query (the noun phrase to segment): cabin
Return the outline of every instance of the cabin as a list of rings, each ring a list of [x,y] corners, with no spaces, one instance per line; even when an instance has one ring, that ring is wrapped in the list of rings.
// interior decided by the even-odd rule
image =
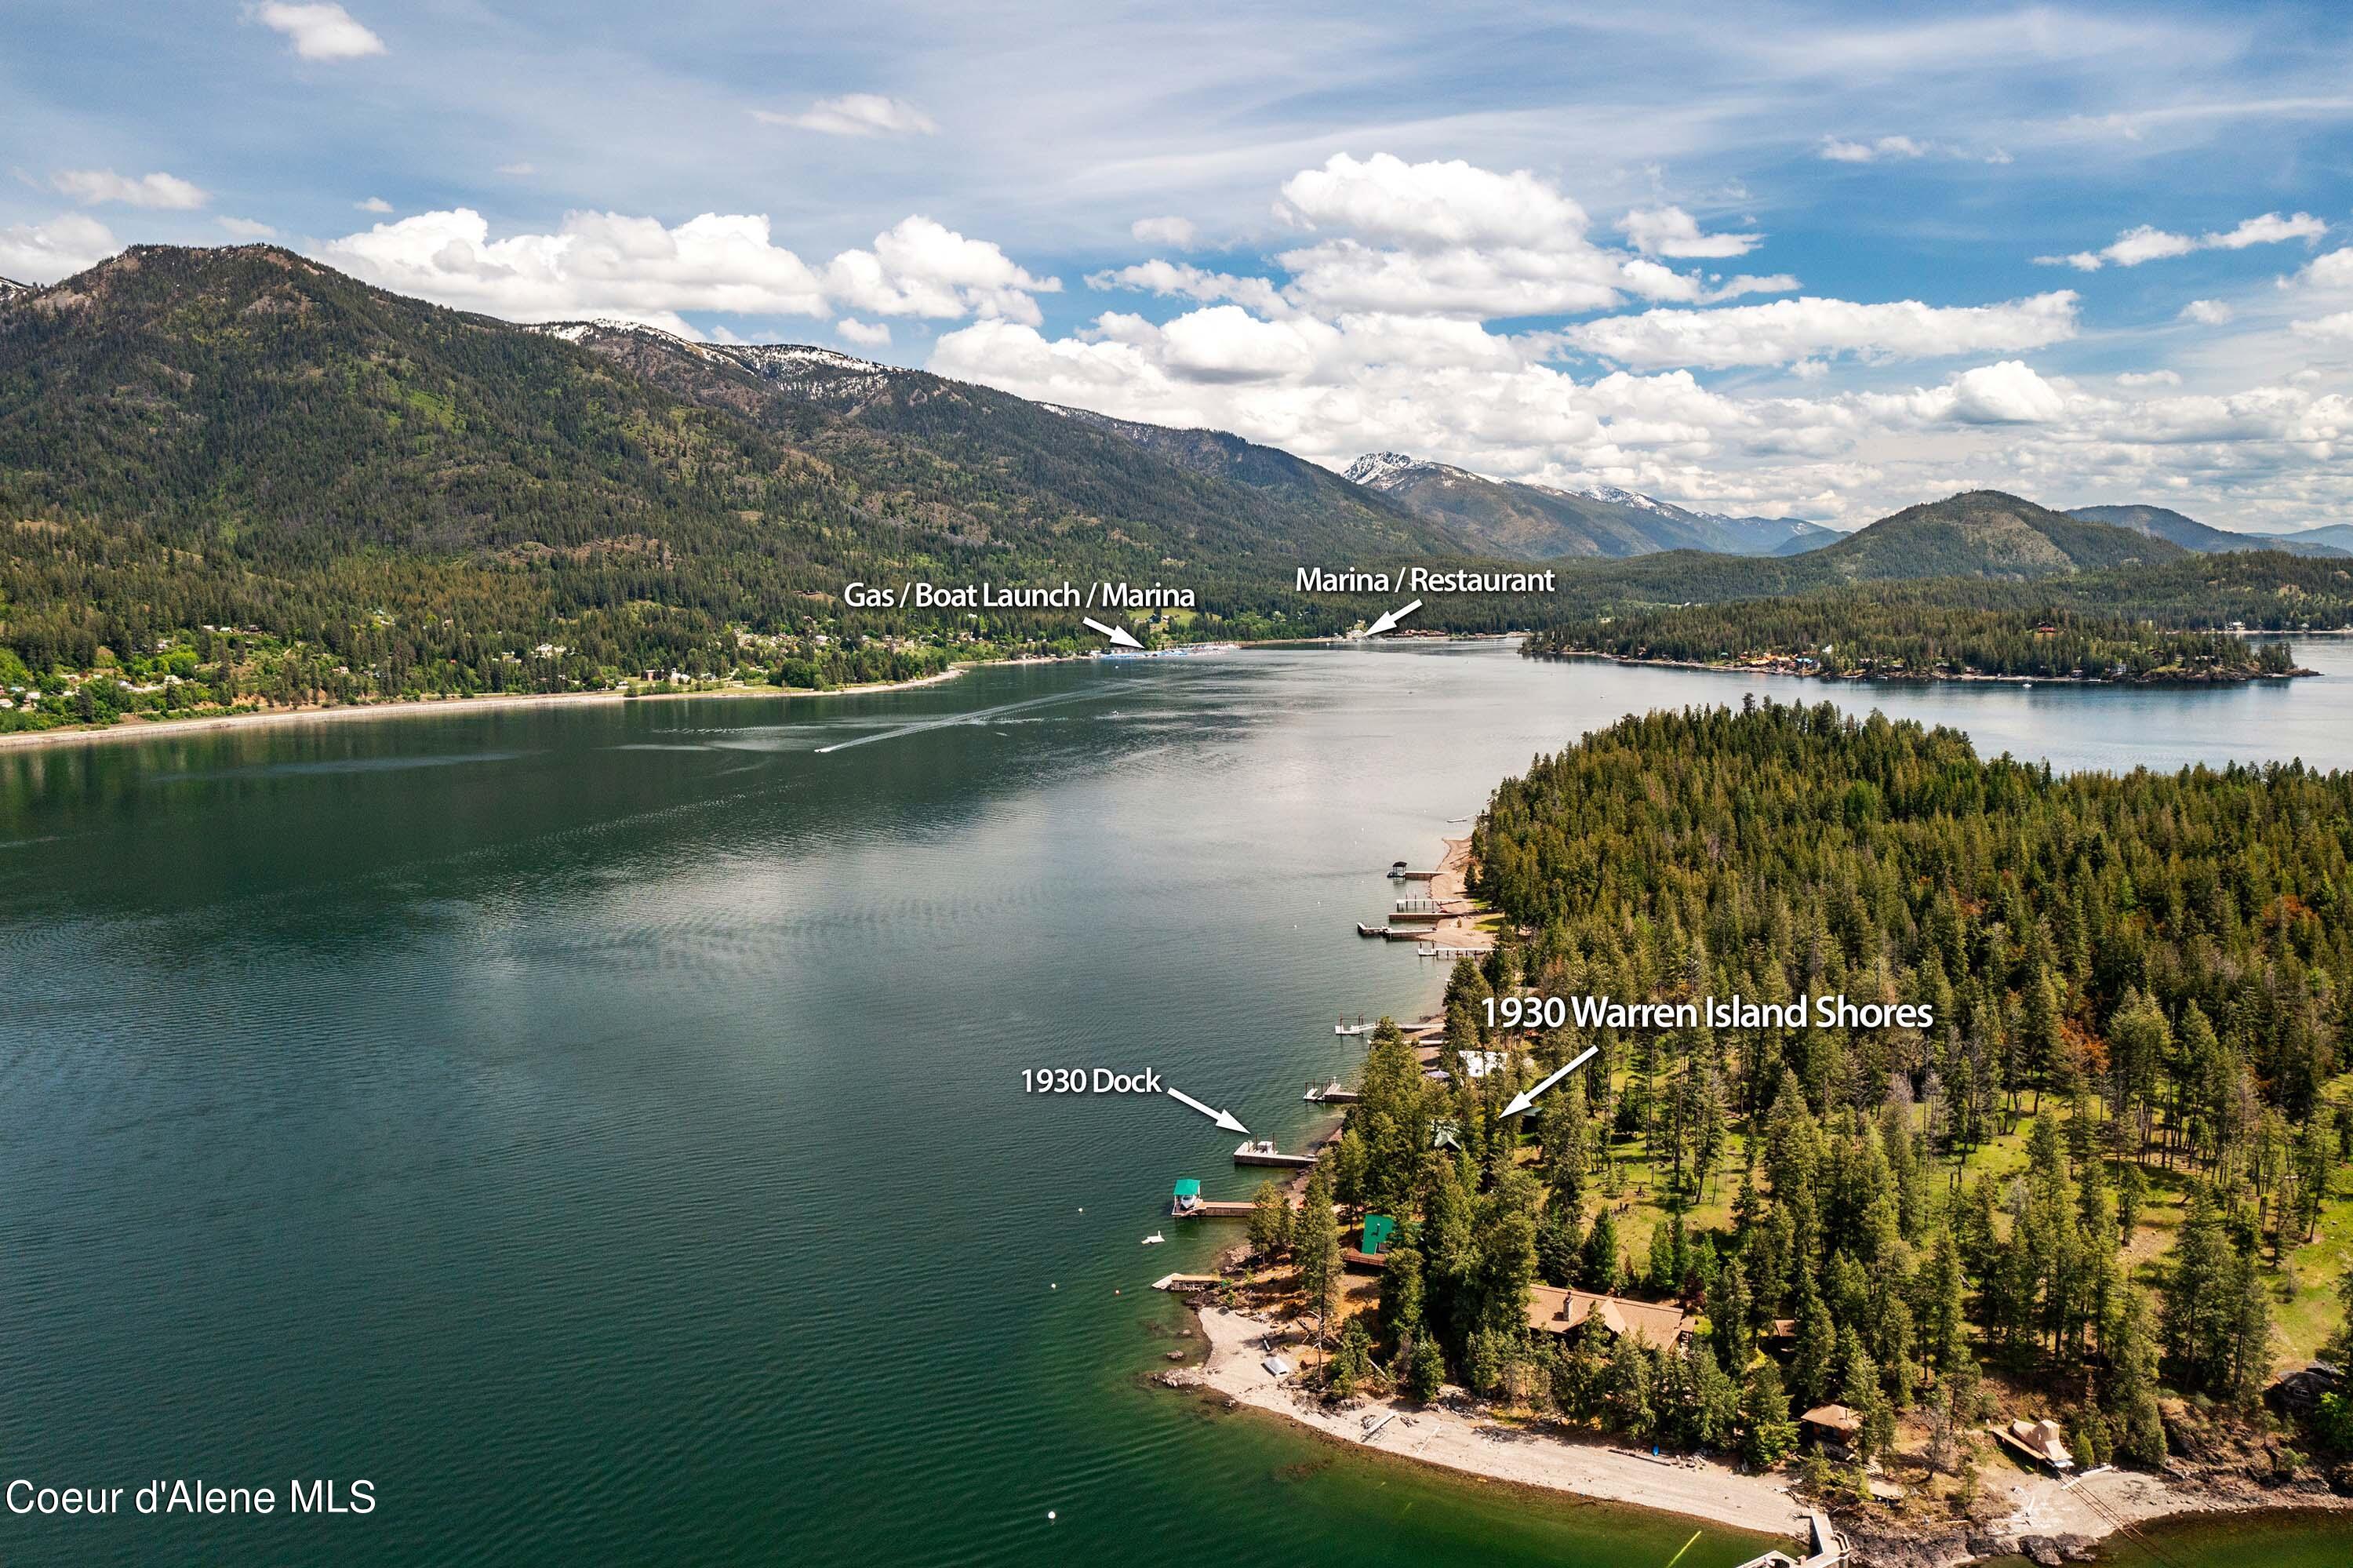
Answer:
[[[2055,1475],[2063,1477],[2076,1467],[2057,1424],[2046,1419],[2031,1423],[2016,1418],[2006,1425],[1993,1429],[1997,1438],[2034,1464],[2049,1468]]]
[[[1807,1411],[1798,1418],[1802,1435],[1813,1441],[1818,1447],[1829,1448],[1840,1454],[1847,1453],[1862,1430],[1863,1422],[1860,1414],[1841,1404],[1829,1404]]]
[[[1696,1328],[1697,1319],[1673,1303],[1649,1303],[1584,1291],[1533,1285],[1526,1319],[1531,1329],[1563,1335],[1581,1326],[1588,1318],[1597,1318],[1613,1337],[1630,1337],[1659,1350],[1672,1350]]]

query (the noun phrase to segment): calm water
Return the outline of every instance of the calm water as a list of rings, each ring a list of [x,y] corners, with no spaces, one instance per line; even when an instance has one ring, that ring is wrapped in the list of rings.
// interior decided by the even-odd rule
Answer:
[[[1025,1097],[1024,1066],[1144,1067],[1290,1144],[1312,1127],[1299,1085],[1358,1059],[1333,1016],[1416,1008],[1443,982],[1435,966],[1349,933],[1388,897],[1388,861],[1428,858],[1505,773],[1624,712],[1764,693],[1820,697],[1818,684],[1521,660],[1501,646],[1255,652],[1198,662],[985,671],[942,687],[875,698],[720,700],[432,715],[0,755],[0,1468],[56,1485],[369,1478],[380,1501],[368,1518],[0,1520],[6,1561],[1088,1563],[1198,1556],[1233,1564],[1535,1563],[1662,1568],[1691,1525],[1435,1476],[1145,1386],[1182,1315],[1146,1281],[1206,1261],[1219,1237],[1162,1218],[1174,1178],[1240,1195],[1228,1136],[1167,1099]],[[2064,767],[2287,756],[2353,767],[2353,649],[2306,648],[2326,680],[2221,692],[1839,691]],[[2343,1562],[2353,1537],[2334,1524],[2273,1531],[2279,1549]],[[1760,1543],[1709,1531],[1678,1568],[1724,1568]],[[2173,1568],[2243,1553],[2184,1535]]]

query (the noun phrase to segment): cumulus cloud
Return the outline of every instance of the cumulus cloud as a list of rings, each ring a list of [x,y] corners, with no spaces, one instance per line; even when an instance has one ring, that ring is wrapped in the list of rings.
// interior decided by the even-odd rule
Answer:
[[[1629,212],[1616,226],[1643,254],[1683,258],[1735,258],[1744,256],[1764,241],[1764,235],[1756,233],[1733,233],[1702,234],[1696,220],[1680,207],[1671,205],[1659,208]]]
[[[271,226],[253,219],[224,216],[217,219],[219,227],[235,238],[249,241],[269,240],[278,237],[278,230]]]
[[[2290,324],[2293,331],[2308,337],[2333,342],[2353,341],[2353,311],[2345,311],[2316,318],[2293,320]]]
[[[1932,420],[1947,419],[1967,424],[2040,424],[2058,420],[2068,408],[2061,390],[2021,361],[2008,360],[1963,371],[1942,387],[1912,394],[1910,403],[1920,418]]]
[[[1131,225],[1131,236],[1140,243],[1188,250],[1197,238],[1196,226],[1189,220],[1176,215],[1138,219]]]
[[[2197,324],[2212,326],[2225,324],[2233,319],[2234,313],[2229,304],[2218,299],[2194,299],[2186,303],[2179,313],[2179,319]]]
[[[1905,135],[1888,135],[1866,143],[1825,135],[1818,146],[1818,156],[1824,160],[1842,163],[1862,164],[1890,159],[1905,160],[1926,157],[1931,150],[1929,145]]]
[[[1270,279],[1212,272],[1191,265],[1157,259],[1087,276],[1087,285],[1097,290],[1125,289],[1145,291],[1165,297],[1181,297],[1201,302],[1232,301],[1271,315],[1286,314],[1291,308]]]
[[[121,247],[105,225],[85,215],[69,213],[44,224],[22,224],[0,228],[0,274],[25,282],[47,283],[78,272],[113,254]]]
[[[2210,231],[2200,237],[2168,231],[2144,224],[2121,232],[2113,243],[2098,250],[2034,257],[2039,265],[2066,265],[2084,271],[2095,271],[2109,264],[2128,268],[2209,249],[2235,250],[2296,238],[2314,243],[2328,231],[2326,222],[2301,210],[2287,217],[2274,212],[2246,219],[2228,231]]]
[[[892,340],[892,329],[887,323],[870,323],[851,318],[843,318],[835,323],[836,333],[845,341],[864,347],[887,346]]]
[[[259,22],[290,39],[296,54],[301,58],[322,61],[341,61],[385,53],[386,46],[379,37],[351,16],[341,4],[290,4],[273,0],[255,6],[249,14]]]
[[[2151,386],[2179,387],[2183,380],[2178,372],[2168,369],[2147,372],[2130,372],[2118,374],[2115,379],[2121,387],[2135,388]]]
[[[784,125],[836,136],[868,137],[936,133],[937,124],[919,108],[902,100],[870,93],[853,93],[817,101],[807,110],[794,114],[754,109],[753,117],[765,123]]]
[[[353,204],[358,210],[379,214],[387,214],[394,210],[391,203],[379,196],[370,196]]]
[[[1060,288],[1057,280],[1034,278],[991,244],[965,238],[924,217],[909,217],[876,238],[872,249],[844,251],[820,270],[774,242],[765,216],[705,214],[671,228],[653,218],[597,212],[570,212],[557,231],[493,239],[480,213],[463,208],[421,214],[334,240],[322,249],[322,260],[389,288],[522,322],[611,315],[691,334],[680,312],[824,317],[842,306],[876,315],[1039,317],[1032,294]]]
[[[1562,336],[1567,345],[1637,369],[1677,366],[1713,368],[1792,364],[1825,355],[1852,355],[1875,359],[1926,357],[2041,347],[2075,334],[2077,295],[2060,291],[1992,305],[1935,308],[1916,301],[1869,303],[1810,297],[1708,311],[1653,310],[1631,316],[1606,317],[1570,328]]]
[[[202,207],[209,198],[206,192],[190,182],[165,173],[151,173],[142,176],[126,176],[111,170],[63,170],[51,177],[54,187],[85,205],[113,203],[152,209],[188,210]]]

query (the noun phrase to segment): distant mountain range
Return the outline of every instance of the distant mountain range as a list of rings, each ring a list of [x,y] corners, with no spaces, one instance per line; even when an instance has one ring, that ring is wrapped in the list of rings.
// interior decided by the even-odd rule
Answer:
[[[2353,551],[2319,536],[2332,532],[2345,535],[2345,543],[2353,545],[2353,528],[2341,524],[2304,535],[2250,534],[2218,529],[2168,508],[2144,504],[2126,504],[2073,508],[2069,515],[2130,530],[2152,537],[2165,539],[2194,552],[2211,554],[2276,548],[2295,555],[2324,556],[2349,556]]]
[[[1463,630],[1522,625],[1573,607],[1757,598],[1854,582],[1950,576],[2020,580],[2189,558],[2168,530],[2214,545],[2240,539],[2151,508],[2123,528],[1985,491],[1909,508],[1849,536],[1800,520],[1719,516],[1615,488],[1579,492],[1504,482],[1388,453],[1361,459],[1346,475],[1222,431],[1169,429],[1057,406],[807,344],[714,344],[612,322],[524,327],[388,293],[275,246],[137,247],[57,285],[0,291],[0,648],[36,668],[91,668],[102,649],[144,648],[203,624],[255,628],[341,662],[492,674],[515,650],[559,643],[592,670],[725,665],[744,632],[807,646],[950,626],[955,636],[1070,638],[1072,618],[853,612],[846,582],[1123,580],[1182,584],[1245,636],[1345,628],[1368,607],[1295,593],[1297,567],[1377,567],[1437,558],[1562,559],[1559,592],[1544,602],[1468,597],[1426,609],[1421,623]]]
[[[1587,557],[1622,558],[1682,548],[1749,556],[1797,553],[1834,543],[1841,535],[1804,520],[1731,516],[1698,512],[1614,486],[1571,490],[1492,479],[1461,469],[1389,451],[1361,456],[1345,472],[1345,478],[1451,525],[1471,547],[1482,553],[1539,560]]]

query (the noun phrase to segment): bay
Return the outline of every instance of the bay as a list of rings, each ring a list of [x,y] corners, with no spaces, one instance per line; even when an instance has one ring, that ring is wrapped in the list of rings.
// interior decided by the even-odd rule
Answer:
[[[198,733],[0,753],[0,1424],[11,1476],[86,1487],[195,1476],[219,1486],[369,1478],[379,1501],[368,1516],[0,1520],[10,1561],[1093,1563],[1209,1553],[1227,1563],[1664,1564],[1694,1532],[1689,1522],[1485,1485],[1350,1451],[1148,1385],[1184,1320],[1150,1278],[1206,1262],[1222,1237],[1165,1219],[1176,1178],[1241,1196],[1229,1136],[1166,1097],[1026,1096],[1024,1068],[1144,1068],[1291,1146],[1320,1128],[1300,1087],[1361,1059],[1334,1018],[1425,1007],[1443,982],[1436,966],[1350,931],[1387,906],[1390,859],[1427,860],[1508,772],[1628,711],[1769,695],[1919,716],[2063,768],[2284,758],[2353,768],[2353,649],[2299,643],[2319,680],[2208,690],[1858,686],[1520,658],[1502,643],[1264,650],[1187,661],[991,669],[897,694],[563,705]],[[2348,1542],[2343,1526],[2301,1520],[2273,1534],[2319,1561]],[[1762,1543],[1708,1529],[1680,1564],[1725,1568]],[[2235,1548],[2184,1537],[2168,1562],[2219,1563]]]

